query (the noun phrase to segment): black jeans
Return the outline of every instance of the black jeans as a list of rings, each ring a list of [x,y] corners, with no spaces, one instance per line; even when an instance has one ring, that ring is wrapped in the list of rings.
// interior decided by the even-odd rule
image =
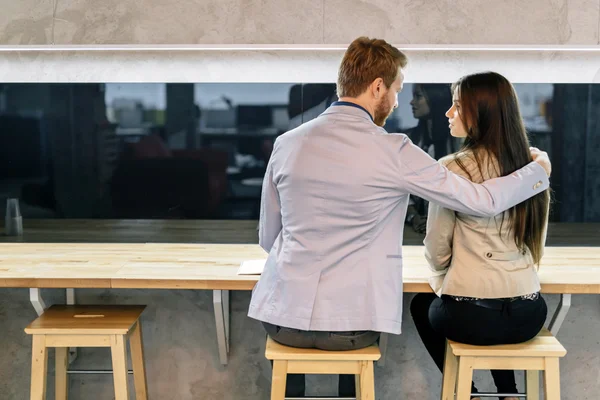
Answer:
[[[339,332],[305,331],[289,328],[276,326],[268,323],[263,322],[263,325],[269,336],[275,341],[286,346],[302,348],[316,348],[324,350],[335,351],[353,350],[367,347],[377,342],[381,333],[371,331]],[[305,397],[305,374],[288,374],[287,379],[285,397]],[[339,397],[355,397],[356,392],[354,375],[339,375]]]
[[[511,344],[524,342],[536,336],[542,328],[546,319],[547,309],[545,301],[541,296],[536,300],[517,300],[510,302],[497,300],[498,307],[494,309],[481,306],[468,301],[457,301],[448,296],[444,295],[440,298],[433,294],[418,294],[413,299],[410,306],[412,317],[422,341],[439,369],[443,371],[446,338],[462,343],[479,345]],[[498,393],[517,393],[514,371],[510,370],[491,370]],[[477,394],[477,388],[472,384],[472,392]]]

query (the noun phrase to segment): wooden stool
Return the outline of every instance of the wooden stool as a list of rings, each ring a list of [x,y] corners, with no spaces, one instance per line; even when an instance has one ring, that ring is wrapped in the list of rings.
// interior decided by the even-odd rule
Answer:
[[[376,344],[363,349],[346,351],[327,351],[316,349],[293,348],[280,344],[267,337],[265,357],[273,362],[271,400],[285,400],[285,393],[287,374],[356,374],[356,400],[374,400],[375,398],[373,362],[381,357],[380,350]]]
[[[96,306],[74,305],[53,305],[25,329],[25,333],[33,335],[31,389],[30,400],[44,400],[46,396],[46,386],[48,347],[55,347],[56,361],[55,375],[56,383],[56,400],[67,400],[68,391],[67,368],[69,347],[111,347],[115,400],[128,400],[128,379],[126,337],[130,339],[131,354],[134,377],[136,400],[147,400],[147,386],[145,372],[141,329],[139,318],[146,306]]]
[[[545,400],[560,400],[560,388],[559,357],[566,355],[566,350],[548,330],[543,329],[536,337],[525,343],[506,345],[478,346],[458,343],[448,340],[446,348],[442,389],[442,400],[453,400],[455,391],[457,400],[470,400],[473,369],[520,370],[526,370],[526,383],[527,399],[539,400],[539,371],[544,371],[545,377]]]

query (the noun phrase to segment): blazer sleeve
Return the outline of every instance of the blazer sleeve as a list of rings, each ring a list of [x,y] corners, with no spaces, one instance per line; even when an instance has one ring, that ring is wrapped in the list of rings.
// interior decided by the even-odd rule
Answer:
[[[453,236],[456,220],[456,215],[454,211],[442,207],[435,203],[430,203],[429,207],[426,232],[426,236],[424,240],[425,252],[425,257],[432,271],[444,271],[449,267],[452,255],[452,250]]]
[[[259,230],[259,244],[266,252],[270,252],[277,237],[280,233],[282,229],[281,205],[278,192],[273,177],[273,162],[275,158],[275,148],[268,163],[262,186],[260,211]]]
[[[474,183],[448,170],[415,145],[404,135],[393,135],[398,147],[396,151],[398,174],[401,180],[400,189],[406,192],[411,193],[449,209],[480,217],[492,217],[516,205],[548,188],[549,180],[542,166],[536,163],[532,162],[511,174],[500,178],[491,179],[480,184]]]

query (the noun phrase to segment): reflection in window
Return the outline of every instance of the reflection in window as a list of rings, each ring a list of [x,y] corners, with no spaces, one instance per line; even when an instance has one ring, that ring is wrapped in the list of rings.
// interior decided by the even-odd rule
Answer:
[[[289,111],[290,105],[294,102],[291,98],[292,89],[295,85],[290,83],[262,84],[223,83],[219,84],[204,83],[193,85],[193,100],[198,112],[198,119],[194,126],[193,147],[200,149],[214,158],[219,158],[226,167],[223,179],[226,183],[225,199],[221,204],[220,211],[225,218],[258,218],[262,181],[268,160],[272,151],[275,138],[289,129],[290,118]],[[180,138],[174,135],[169,138],[170,147],[181,147],[183,141],[179,132]]]
[[[166,85],[153,83],[148,84],[140,83],[108,83],[104,85],[105,94],[106,112],[107,119],[111,122],[117,124],[116,133],[125,135],[135,133],[144,134],[148,134],[152,127],[157,126],[164,125],[165,121],[166,99]]]
[[[3,205],[7,197],[19,197],[24,218],[109,218],[258,219],[262,180],[276,138],[283,133],[317,117],[337,100],[335,83],[198,83],[14,84],[0,84],[0,201]],[[600,221],[600,203],[594,200],[600,192],[600,183],[593,171],[599,167],[591,155],[600,148],[596,127],[600,125],[600,85],[568,84],[515,84],[524,121],[534,145],[548,151],[553,163],[554,219],[558,221]],[[450,105],[448,84],[406,84],[398,98],[399,106],[386,122],[387,132],[404,132],[425,151],[437,158],[456,150],[461,143],[450,138],[444,113]]]

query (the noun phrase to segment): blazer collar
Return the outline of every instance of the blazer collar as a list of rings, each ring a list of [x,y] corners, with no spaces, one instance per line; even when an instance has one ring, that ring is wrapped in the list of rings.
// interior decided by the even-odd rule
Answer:
[[[373,119],[369,112],[364,108],[354,103],[348,102],[344,102],[336,101],[329,106],[328,109],[323,112],[323,114],[342,114],[351,115],[363,118],[373,122]]]

